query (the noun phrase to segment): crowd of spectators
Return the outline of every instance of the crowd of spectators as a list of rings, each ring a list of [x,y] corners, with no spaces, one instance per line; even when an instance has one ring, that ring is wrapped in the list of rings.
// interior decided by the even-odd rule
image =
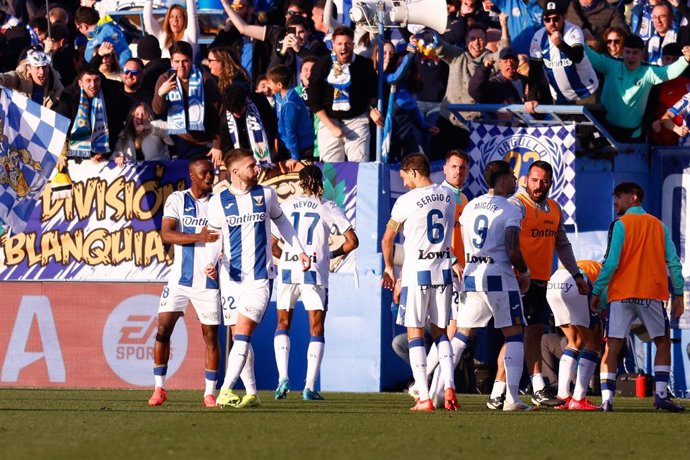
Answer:
[[[450,103],[522,103],[530,113],[539,104],[582,104],[592,107],[618,141],[684,145],[689,135],[685,120],[689,110],[690,11],[682,0],[640,0],[626,1],[588,0],[447,0],[448,26],[444,34],[412,27],[386,31],[383,69],[377,69],[377,39],[363,27],[339,25],[333,0],[266,0],[220,0],[227,19],[208,45],[199,44],[202,31],[195,0],[146,0],[127,2],[140,9],[146,34],[136,33],[107,14],[121,6],[117,0],[68,0],[57,2],[0,0],[0,83],[70,118],[71,126],[63,154],[68,158],[114,160],[119,166],[129,161],[190,157],[203,152],[219,164],[223,148],[244,147],[252,149],[258,161],[266,164],[285,160],[368,161],[374,158],[374,128],[383,126],[387,113],[392,122],[391,161],[411,151],[423,151],[431,158],[441,158],[448,150],[469,148],[469,127],[449,110]],[[377,94],[377,76],[383,71],[385,94]],[[385,103],[383,112],[376,109],[379,95]],[[162,5],[166,15],[153,15]],[[479,114],[464,113],[465,121]]]

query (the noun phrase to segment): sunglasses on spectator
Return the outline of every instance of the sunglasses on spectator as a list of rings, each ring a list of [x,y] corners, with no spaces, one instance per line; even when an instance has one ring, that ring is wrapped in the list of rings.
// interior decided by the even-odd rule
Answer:
[[[126,69],[123,71],[125,75],[133,75],[135,76],[143,72],[141,70],[131,69]]]
[[[610,39],[606,40],[606,42],[607,45],[620,44],[621,42],[621,40],[619,39]]]
[[[298,16],[302,14],[300,11],[296,10],[287,10],[286,14],[289,16]]]
[[[546,23],[557,22],[561,20],[561,16],[559,15],[553,15],[555,16],[544,17],[544,22]]]

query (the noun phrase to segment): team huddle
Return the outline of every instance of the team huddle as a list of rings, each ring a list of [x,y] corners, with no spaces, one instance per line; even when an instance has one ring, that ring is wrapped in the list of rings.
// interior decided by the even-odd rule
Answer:
[[[295,303],[300,297],[309,313],[311,337],[308,353],[307,383],[301,396],[306,400],[324,399],[315,388],[324,349],[324,323],[327,306],[329,264],[331,257],[348,254],[358,246],[358,239],[346,217],[334,203],[323,200],[323,175],[313,164],[300,170],[299,177],[303,195],[294,197],[280,205],[274,189],[257,184],[260,170],[251,151],[247,149],[232,149],[225,154],[223,161],[230,175],[230,181],[221,181],[214,187],[213,165],[207,158],[192,159],[189,168],[191,188],[173,193],[166,202],[161,233],[164,241],[175,245],[175,260],[168,283],[161,297],[158,328],[154,349],[154,368],[155,390],[148,402],[150,406],[161,406],[167,399],[165,384],[170,347],[169,343],[175,323],[183,314],[189,302],[193,305],[201,322],[206,348],[204,405],[208,407],[256,407],[261,404],[257,394],[251,336],[266,312],[271,295],[272,281],[277,278],[279,321],[275,337],[276,357],[281,377],[276,394],[277,400],[285,397],[290,388],[287,376],[289,341],[287,332]],[[220,392],[216,395],[219,372],[218,329],[222,316],[224,324],[231,327],[233,342]],[[332,230],[345,237],[345,244],[331,252],[327,242]],[[247,392],[241,397],[232,391],[240,377]],[[273,254],[280,257],[279,271],[273,264]]]
[[[564,228],[560,205],[547,196],[553,180],[553,167],[544,161],[534,161],[528,171],[524,186],[516,191],[517,179],[509,163],[495,160],[486,165],[483,176],[489,191],[468,202],[461,190],[470,163],[465,152],[450,151],[444,169],[446,180],[441,186],[431,181],[428,159],[422,154],[410,154],[401,161],[400,175],[409,192],[397,199],[381,243],[385,266],[382,285],[394,291],[394,302],[398,302],[398,324],[407,328],[409,359],[415,383],[410,393],[417,399],[411,411],[432,411],[439,407],[458,411],[453,372],[474,328],[486,327],[493,318],[494,327],[502,331],[505,341],[498,358],[498,371],[487,407],[492,410],[529,411],[540,406],[571,410],[612,411],[618,358],[634,318],[639,318],[656,344],[654,408],[678,413],[686,409],[671,398],[667,390],[671,363],[669,325],[664,303],[669,297],[667,267],[674,293],[670,314],[676,319],[683,313],[683,281],[680,262],[666,226],[641,208],[644,192],[637,183],[620,183],[613,191],[615,212],[619,217],[611,226],[605,262],[577,261]],[[557,325],[567,338],[567,345],[559,364],[557,394],[552,394],[541,372],[541,339],[550,309]],[[606,303],[606,343],[601,360],[602,406],[593,405],[587,397],[587,389],[600,359],[602,330],[599,315]],[[403,231],[404,258],[400,283],[396,283],[393,252],[396,233]],[[519,400],[519,383],[525,364],[531,379],[533,406]],[[426,329],[435,340],[427,356],[424,339]],[[551,273],[555,253],[564,267]]]
[[[577,261],[564,227],[560,205],[547,196],[553,180],[553,168],[544,161],[534,161],[528,170],[524,187],[518,188],[513,168],[505,160],[487,163],[483,176],[489,191],[469,201],[462,191],[471,159],[462,151],[452,151],[447,154],[442,185],[431,182],[428,158],[415,152],[402,159],[400,173],[404,186],[411,190],[396,200],[381,243],[384,263],[382,287],[394,290],[398,324],[406,327],[416,402],[411,411],[459,410],[453,372],[475,329],[485,327],[492,321],[506,339],[498,358],[498,370],[487,407],[492,410],[529,411],[540,405],[557,409],[612,411],[618,358],[633,320],[639,317],[655,343],[655,408],[676,412],[685,410],[667,392],[671,364],[669,326],[664,303],[670,298],[666,270],[670,273],[674,296],[670,314],[677,319],[683,311],[683,281],[680,262],[666,227],[640,207],[645,193],[637,183],[620,183],[614,190],[614,207],[619,218],[611,226],[605,262]],[[168,399],[165,384],[172,331],[190,302],[196,309],[206,346],[204,406],[252,408],[261,404],[257,393],[251,337],[268,308],[273,280],[277,279],[277,324],[273,344],[279,376],[275,399],[284,399],[290,390],[288,367],[290,347],[289,331],[295,304],[300,297],[309,315],[310,333],[303,400],[322,400],[315,386],[324,352],[324,325],[328,301],[329,261],[356,249],[359,243],[352,225],[335,203],[323,199],[323,177],[320,168],[310,164],[299,171],[301,194],[279,204],[274,189],[258,185],[259,167],[249,149],[232,149],[222,159],[230,177],[214,185],[213,165],[205,157],[189,161],[191,188],[173,193],[166,202],[161,232],[164,242],[175,245],[174,265],[160,301],[154,356],[155,390],[147,404],[159,407]],[[559,364],[557,394],[552,394],[541,372],[541,339],[550,309],[568,341]],[[218,328],[222,321],[231,328],[233,342],[220,392],[216,395],[219,372]],[[587,388],[601,360],[602,406],[596,406],[587,399]],[[531,405],[519,400],[519,381],[525,364],[531,378]],[[394,241],[401,231],[405,256],[399,276],[394,270]],[[331,252],[328,242],[331,233],[344,236],[344,244]],[[606,344],[602,354],[601,306],[606,306]],[[240,377],[247,392],[241,397],[232,391]],[[427,355],[425,331],[430,332],[434,342]],[[558,257],[563,267],[552,273],[554,255]]]

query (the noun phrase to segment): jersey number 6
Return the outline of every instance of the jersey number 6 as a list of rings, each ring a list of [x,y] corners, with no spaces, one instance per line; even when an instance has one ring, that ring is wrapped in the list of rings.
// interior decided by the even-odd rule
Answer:
[[[437,209],[433,209],[428,212],[427,217],[427,236],[430,243],[434,244],[438,244],[444,240],[445,233],[445,229],[442,223],[438,222],[439,219],[443,219],[443,213]]]

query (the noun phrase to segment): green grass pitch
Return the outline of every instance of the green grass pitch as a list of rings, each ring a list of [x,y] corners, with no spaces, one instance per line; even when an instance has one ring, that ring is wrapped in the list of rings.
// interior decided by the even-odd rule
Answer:
[[[385,393],[371,394],[325,393],[326,401],[301,401],[299,392],[289,393],[287,400],[275,401],[270,392],[261,392],[262,407],[254,409],[208,409],[201,406],[201,392],[170,390],[168,402],[163,407],[149,408],[146,403],[151,391],[119,390],[54,390],[1,388],[0,393],[0,459],[83,459],[116,458],[139,459],[152,458],[315,459],[500,458],[558,459],[622,458],[635,459],[681,459],[690,456],[690,413],[675,414],[653,411],[651,399],[617,398],[614,413],[581,413],[544,409],[530,413],[496,413],[485,408],[485,396],[460,395],[461,411],[409,414],[413,400],[406,395]]]

